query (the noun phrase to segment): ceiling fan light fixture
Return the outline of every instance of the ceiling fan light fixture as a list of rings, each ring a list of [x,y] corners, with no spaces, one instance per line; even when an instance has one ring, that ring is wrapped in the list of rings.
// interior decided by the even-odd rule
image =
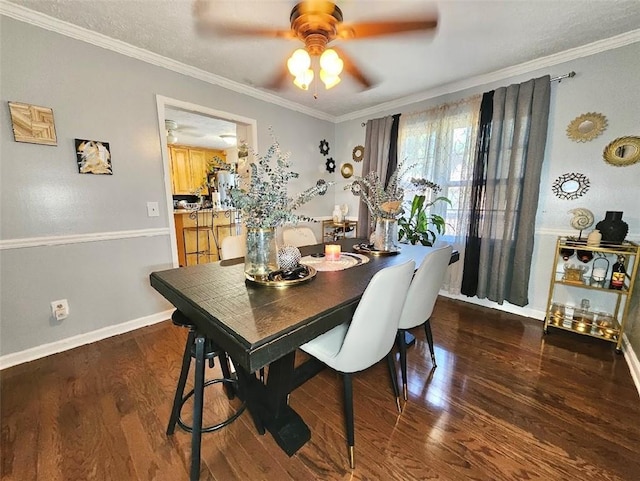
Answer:
[[[333,75],[324,70],[320,70],[320,78],[323,83],[324,83],[325,87],[327,90],[332,88],[342,81],[338,75]]]
[[[174,131],[178,128],[177,122],[173,120],[165,119],[166,137],[167,143],[170,144],[175,144],[178,140],[178,139],[175,135]]]
[[[296,75],[294,80],[294,84],[298,87],[303,90],[308,90],[311,83],[314,77],[314,73],[312,69],[308,69],[300,75]]]
[[[326,49],[320,57],[320,65],[321,69],[325,71],[330,75],[337,76],[343,71],[344,63],[335,50],[331,49]]]
[[[237,141],[236,135],[234,134],[222,134],[219,136],[227,145],[231,146],[235,146]]]
[[[287,66],[289,71],[293,76],[297,77],[309,70],[311,63],[311,59],[308,53],[305,49],[301,48],[294,51],[292,55],[287,62]]]

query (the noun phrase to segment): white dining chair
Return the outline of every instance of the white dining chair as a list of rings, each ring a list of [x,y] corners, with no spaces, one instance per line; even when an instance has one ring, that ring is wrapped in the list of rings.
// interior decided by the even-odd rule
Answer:
[[[221,260],[224,260],[242,257],[246,256],[246,235],[242,234],[242,235],[227,236],[222,239],[221,245],[220,256]]]
[[[310,245],[314,245],[318,243],[315,235],[311,228],[307,227],[288,227],[283,230],[283,240],[285,245],[290,245],[296,247],[300,247]]]
[[[354,414],[353,409],[352,374],[366,369],[375,364],[386,356],[398,410],[401,412],[395,365],[391,351],[398,328],[399,318],[416,263],[412,260],[405,263],[380,270],[374,275],[364,292],[350,322],[339,325],[300,347],[305,352],[342,374],[344,389],[344,405],[350,467],[355,469],[354,448]]]
[[[407,399],[407,376],[405,331],[423,324],[434,368],[436,364],[430,320],[452,253],[452,246],[447,245],[433,250],[424,258],[415,275],[409,288],[404,306],[400,317],[398,335],[398,345],[400,354],[401,372],[403,387],[403,395],[406,402]]]

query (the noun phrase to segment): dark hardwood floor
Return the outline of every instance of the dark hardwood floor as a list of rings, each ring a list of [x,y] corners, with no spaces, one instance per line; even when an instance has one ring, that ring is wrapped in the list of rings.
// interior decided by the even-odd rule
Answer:
[[[257,436],[248,412],[224,430],[203,435],[201,480],[457,480],[640,480],[640,400],[623,357],[615,354],[612,344],[555,330],[546,337],[537,321],[440,298],[432,320],[438,365],[433,371],[423,333],[417,331],[418,343],[408,351],[409,399],[402,414],[397,414],[384,362],[354,378],[354,399],[356,422],[356,470],[348,469],[339,377],[327,369],[291,394],[290,403],[311,427],[312,439],[291,459],[279,449],[270,435]],[[8,481],[143,480],[188,480],[191,435],[178,429],[175,435],[167,437],[165,431],[187,332],[167,322],[1,371],[1,478]],[[227,417],[236,401],[229,402],[218,386],[206,389],[205,422]]]

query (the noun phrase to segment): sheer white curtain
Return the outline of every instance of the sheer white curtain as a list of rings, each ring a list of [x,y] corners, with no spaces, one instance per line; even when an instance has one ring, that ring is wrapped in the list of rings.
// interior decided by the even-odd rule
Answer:
[[[398,137],[398,161],[403,162],[405,168],[412,166],[404,178],[421,177],[439,184],[443,188],[439,194],[451,200],[452,206],[442,201],[432,207],[432,212],[443,216],[447,222],[446,233],[438,239],[451,244],[460,252],[461,260],[450,266],[442,288],[452,294],[459,294],[462,280],[464,252],[470,211],[469,207],[478,119],[481,96],[477,95],[454,103],[445,104],[425,111],[401,115]],[[411,199],[414,194],[408,193],[406,198]]]

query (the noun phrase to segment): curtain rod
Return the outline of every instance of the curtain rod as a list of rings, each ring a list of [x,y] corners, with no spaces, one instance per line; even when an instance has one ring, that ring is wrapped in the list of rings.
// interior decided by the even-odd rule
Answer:
[[[560,84],[562,80],[566,78],[572,78],[576,75],[576,71],[571,71],[565,74],[550,78],[550,82],[554,82],[556,81]],[[362,121],[361,126],[364,127],[366,126],[366,123]]]
[[[570,71],[569,73],[550,78],[550,82],[558,81],[560,83],[563,79],[568,78],[573,78],[576,74],[576,72],[574,71]]]

